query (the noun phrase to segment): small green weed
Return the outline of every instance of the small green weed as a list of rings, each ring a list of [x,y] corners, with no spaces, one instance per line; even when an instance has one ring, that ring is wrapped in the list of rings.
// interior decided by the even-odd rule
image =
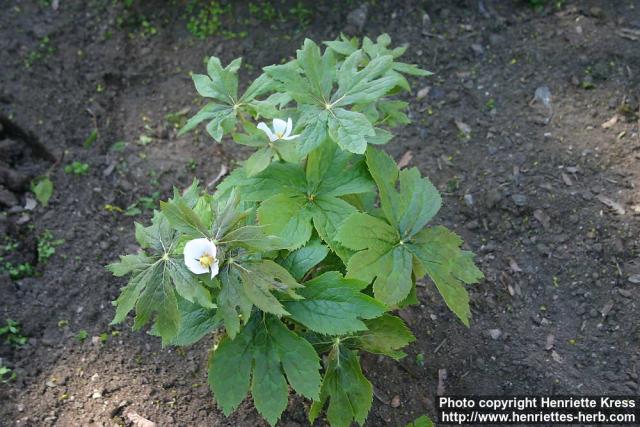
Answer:
[[[16,379],[16,374],[9,368],[1,364],[0,365],[0,382],[6,384]]]
[[[14,347],[18,347],[22,346],[27,343],[28,337],[21,334],[21,328],[19,323],[11,319],[6,319],[5,326],[0,327],[0,337],[4,337],[4,343],[10,345]]]
[[[35,275],[35,270],[34,266],[27,262],[16,264],[10,263],[12,262],[5,261],[3,265],[0,265],[0,272],[7,272],[12,280],[18,280],[26,277],[30,277]],[[2,259],[0,257],[0,262]]]
[[[152,195],[139,197],[138,200],[128,206],[124,213],[125,216],[136,216],[141,214],[146,211],[151,211],[158,206],[157,205],[160,196],[160,192],[156,191],[151,194]]]
[[[295,6],[290,9],[290,14],[297,19],[298,22],[301,27],[305,27],[309,25],[311,21],[311,17],[313,16],[313,11],[304,4],[302,2],[298,2]]]
[[[64,172],[68,174],[78,175],[76,176],[85,175],[89,170],[89,166],[88,164],[76,161],[73,161],[73,162],[69,164],[64,167]]]
[[[248,6],[250,15],[255,19],[264,22],[272,22],[276,20],[278,16],[278,12],[274,6],[272,1],[268,0],[260,0],[262,1],[250,2]]]
[[[77,333],[75,337],[76,339],[77,340],[82,343],[83,342],[87,339],[89,335],[87,331],[83,329]]]
[[[27,56],[24,61],[25,68],[31,68],[34,64],[43,60],[48,56],[53,55],[56,50],[51,44],[50,38],[46,36],[41,38],[37,46],[27,54]]]
[[[37,247],[38,259],[38,263],[44,263],[55,254],[56,247],[64,243],[64,239],[54,239],[53,234],[49,230],[45,230],[42,235],[38,238]]]
[[[223,5],[216,1],[201,2],[191,1],[186,5],[186,15],[188,18],[187,27],[188,31],[196,37],[204,39],[204,38],[216,35],[221,32],[222,22],[222,16],[228,13],[230,9],[228,5]]]

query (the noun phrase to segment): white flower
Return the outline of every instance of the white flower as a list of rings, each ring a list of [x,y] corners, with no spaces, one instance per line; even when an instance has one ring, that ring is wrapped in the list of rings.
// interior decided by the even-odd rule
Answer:
[[[215,277],[219,271],[219,262],[216,257],[217,251],[215,244],[208,239],[204,238],[199,238],[188,241],[184,248],[184,260],[185,264],[190,271],[196,274],[203,274],[211,272],[211,278]]]
[[[272,143],[278,140],[292,140],[300,135],[291,135],[292,130],[293,126],[291,117],[286,121],[277,118],[273,120],[273,132],[264,122],[260,122],[257,126],[257,128],[265,132]]]

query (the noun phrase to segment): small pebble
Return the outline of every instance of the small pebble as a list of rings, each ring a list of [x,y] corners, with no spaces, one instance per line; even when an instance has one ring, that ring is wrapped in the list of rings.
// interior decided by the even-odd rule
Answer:
[[[394,408],[398,408],[401,404],[400,397],[399,395],[396,395],[391,399],[390,406]]]

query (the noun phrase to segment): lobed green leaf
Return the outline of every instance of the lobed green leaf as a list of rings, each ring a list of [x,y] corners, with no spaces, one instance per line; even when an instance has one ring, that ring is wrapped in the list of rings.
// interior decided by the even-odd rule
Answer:
[[[382,315],[386,308],[383,304],[361,292],[368,284],[357,280],[344,279],[339,272],[327,272],[305,283],[305,287],[298,292],[305,299],[284,302],[284,306],[290,314],[291,318],[314,332],[330,335],[339,335],[366,330],[367,326],[363,319],[372,319]]]

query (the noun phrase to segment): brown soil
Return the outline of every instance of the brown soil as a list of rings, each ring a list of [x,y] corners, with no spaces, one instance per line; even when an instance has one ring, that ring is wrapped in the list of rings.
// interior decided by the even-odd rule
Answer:
[[[422,304],[401,312],[418,338],[401,362],[365,356],[364,368],[377,390],[368,426],[401,425],[433,410],[439,372],[447,374],[441,385],[447,394],[637,394],[640,365],[640,285],[628,277],[639,274],[640,154],[638,103],[640,84],[640,41],[620,34],[622,28],[640,29],[640,7],[629,1],[568,1],[536,11],[523,2],[481,1],[375,1],[369,6],[365,33],[374,36],[387,31],[396,43],[411,43],[407,58],[436,73],[432,78],[415,80],[410,109],[413,124],[402,130],[387,149],[398,159],[411,150],[412,160],[444,193],[445,205],[437,220],[464,235],[487,279],[471,289],[473,320],[468,330],[453,317],[428,282],[418,288]],[[186,30],[180,2],[144,1],[129,11],[115,1],[62,2],[56,11],[44,1],[7,1],[0,15],[0,112],[31,134],[56,156],[57,162],[49,161],[18,136],[0,130],[1,162],[27,177],[50,171],[56,190],[49,206],[23,212],[27,187],[9,189],[20,202],[0,215],[0,234],[20,242],[17,250],[3,252],[4,261],[36,263],[36,237],[46,230],[65,241],[45,265],[36,265],[37,275],[16,280],[0,275],[0,321],[9,318],[19,321],[30,342],[19,350],[0,343],[0,359],[18,375],[15,381],[0,387],[0,424],[24,426],[125,425],[124,413],[131,410],[163,426],[266,426],[248,400],[228,419],[217,409],[206,384],[207,341],[186,349],[162,348],[158,339],[123,326],[110,328],[113,301],[123,283],[103,269],[120,254],[135,249],[133,222],[147,219],[151,211],[139,202],[142,213],[135,218],[105,209],[106,205],[126,208],[143,196],[168,197],[172,186],[186,187],[194,175],[206,182],[248,155],[230,142],[216,145],[201,133],[179,138],[164,115],[198,104],[187,72],[203,70],[203,57],[214,54],[226,61],[243,55],[252,78],[261,67],[291,56],[306,36],[319,41],[335,38],[341,31],[358,32],[342,8],[355,9],[359,2],[308,2],[313,15],[307,28],[294,18],[266,22],[250,17],[245,2],[234,3],[235,22],[223,22],[243,37],[196,39]],[[293,397],[280,425],[307,425],[304,400]],[[62,167],[74,160],[91,165],[85,176],[65,174]],[[537,88],[550,89],[552,110],[533,99]],[[158,33],[150,35],[130,17],[144,15]],[[96,142],[86,149],[82,144],[95,127],[100,131]],[[82,329],[89,333],[84,343],[75,337]],[[619,119],[609,127],[600,126],[618,113]],[[117,141],[128,142],[122,151],[113,150]],[[139,143],[141,134],[152,138],[146,146]],[[106,342],[91,338],[107,332]]]

